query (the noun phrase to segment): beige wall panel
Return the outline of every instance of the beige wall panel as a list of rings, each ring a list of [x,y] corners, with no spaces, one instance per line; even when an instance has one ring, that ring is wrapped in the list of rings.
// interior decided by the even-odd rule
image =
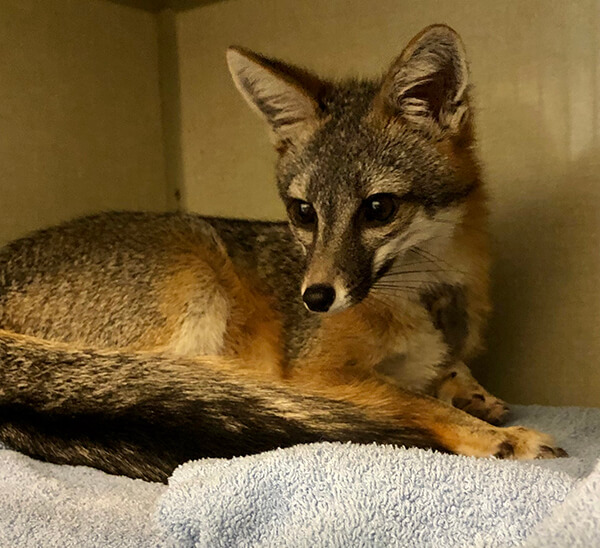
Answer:
[[[232,0],[181,13],[178,17],[184,195],[188,208],[202,213],[255,217],[276,217],[282,214],[273,183],[273,156],[262,123],[249,111],[229,80],[223,54],[229,44],[236,43],[310,67],[325,75],[378,74],[416,32],[432,22],[446,22],[462,33],[469,52],[477,102],[481,153],[491,194],[492,223],[497,261],[494,290],[496,312],[489,331],[490,351],[480,365],[479,374],[491,389],[511,401],[556,404],[600,405],[600,244],[600,70],[600,12],[596,1],[452,1]]]
[[[155,15],[100,0],[2,0],[0,8],[0,176],[2,196],[0,202],[0,243],[5,242],[30,230],[81,214],[106,209],[160,209],[166,206],[166,192],[157,65],[158,61]]]

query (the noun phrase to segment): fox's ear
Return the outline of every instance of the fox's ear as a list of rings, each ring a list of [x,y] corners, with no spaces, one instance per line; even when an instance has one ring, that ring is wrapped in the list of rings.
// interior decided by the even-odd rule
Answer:
[[[399,57],[395,60],[384,79],[380,94],[380,103],[385,110],[403,118],[407,123],[421,129],[457,133],[467,118],[468,108],[468,70],[464,46],[458,34],[447,25],[434,25],[426,28],[413,38]]]
[[[272,129],[277,145],[285,146],[299,142],[311,134],[318,124],[319,110],[316,97],[322,84],[318,78],[306,71],[275,60],[268,59],[242,48],[234,46],[227,50],[227,62],[236,87],[252,108],[266,120]]]

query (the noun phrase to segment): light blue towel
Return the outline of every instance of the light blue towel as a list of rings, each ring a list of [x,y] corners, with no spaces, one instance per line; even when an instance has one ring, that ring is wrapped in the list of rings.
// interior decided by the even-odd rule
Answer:
[[[525,548],[565,548],[578,547],[595,548],[600,546],[600,462],[592,473],[577,484],[562,504],[556,506],[553,512],[537,526],[533,530],[525,544]]]
[[[600,409],[533,407],[516,409],[517,422],[551,432],[571,454],[571,458],[530,463],[468,458],[414,449],[327,443],[303,446],[232,460],[206,460],[187,463],[176,470],[170,481],[170,487],[160,500],[157,517],[164,529],[183,546],[214,547],[347,547],[351,546],[410,547],[477,547],[542,546],[585,547],[600,546],[598,471],[591,473],[600,453]],[[559,538],[544,520],[562,531],[567,544],[544,544],[543,539]]]
[[[85,467],[61,466],[37,461],[13,451],[0,450],[0,548],[44,548],[48,547],[59,548],[134,548],[169,545],[155,525],[153,515],[159,495],[166,490],[166,486],[122,477],[113,476]]]
[[[553,433],[572,456],[567,459],[526,463],[466,458],[413,449],[343,444],[314,444],[232,460],[212,459],[187,463],[178,469],[167,486],[111,476],[90,468],[44,464],[9,450],[0,450],[0,547],[159,547],[184,546],[212,547],[259,546],[402,546],[469,547],[520,546],[581,547],[600,546],[600,468],[593,469],[600,455],[600,409],[532,407],[516,407],[515,421]]]

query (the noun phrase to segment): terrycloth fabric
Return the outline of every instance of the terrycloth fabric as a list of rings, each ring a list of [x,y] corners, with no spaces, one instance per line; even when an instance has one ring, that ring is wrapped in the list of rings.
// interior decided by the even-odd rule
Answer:
[[[563,504],[557,506],[553,512],[540,525],[536,526],[525,544],[525,548],[549,548],[582,547],[591,548],[600,546],[600,462],[589,476],[582,480],[569,494]]]
[[[153,514],[159,495],[166,490],[166,486],[122,477],[113,476],[85,467],[61,466],[36,461],[13,451],[0,450],[0,546],[4,548],[38,547],[69,548],[137,548],[169,545],[155,526]]]
[[[517,407],[514,422],[539,428],[555,435],[560,444],[570,452],[571,458],[551,461],[517,462],[461,457],[414,449],[327,443],[303,446],[232,460],[206,460],[187,463],[177,469],[159,503],[157,518],[166,532],[182,546],[213,547],[405,546],[410,547],[470,547],[554,546],[573,547],[600,546],[598,515],[600,500],[597,472],[590,474],[600,455],[600,409],[534,407]]]
[[[413,449],[333,444],[308,445],[234,460],[214,459],[187,463],[177,470],[168,486],[112,476],[84,467],[58,466],[39,462],[9,450],[0,450],[0,547],[153,547],[190,546],[206,547],[265,546],[360,546],[511,547],[600,547],[600,468],[593,469],[600,453],[600,409],[518,407],[513,421],[553,433],[571,455],[570,459],[526,463],[466,458]]]

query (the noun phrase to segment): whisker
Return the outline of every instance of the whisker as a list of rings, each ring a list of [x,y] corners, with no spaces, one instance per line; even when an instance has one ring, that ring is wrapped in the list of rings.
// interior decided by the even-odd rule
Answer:
[[[394,279],[393,277],[388,277],[390,278],[382,278],[383,283],[398,283],[402,284],[407,283],[420,283],[418,284],[425,283],[436,283],[435,280],[415,279],[408,279],[398,278]]]
[[[395,296],[400,296],[409,297],[418,296],[420,292],[413,290],[402,289],[394,288],[373,288],[369,295],[375,297],[376,299],[376,295]],[[390,304],[379,297],[378,301],[383,304]]]
[[[421,289],[419,288],[400,287],[390,286],[374,286],[370,289],[373,290],[386,290],[401,291],[409,293],[418,293],[417,289]]]
[[[418,289],[422,289],[426,284],[405,285],[403,284],[382,284],[380,285],[372,286],[372,288],[376,287],[380,288],[397,289],[412,289],[416,290]]]
[[[390,275],[401,274],[424,273],[431,273],[450,272],[446,269],[430,269],[408,270],[394,270],[392,267],[382,278],[388,277],[386,276]]]
[[[377,281],[373,286],[378,285],[389,285],[402,287],[401,286],[411,287],[415,284],[419,285],[433,283],[437,283],[436,281],[428,280],[420,280],[414,279],[410,280],[406,280],[399,278],[393,279],[395,278],[386,279],[382,279]]]
[[[424,249],[414,245],[414,248],[418,254],[420,254],[426,258],[429,255],[430,260],[440,268],[442,268],[440,264],[436,261],[440,261],[444,263],[448,266],[454,271],[465,275],[465,272],[455,268],[453,265],[428,250],[424,250]]]
[[[415,245],[408,250],[409,251],[417,255],[421,260],[417,262],[413,263],[405,263],[406,266],[410,266],[418,264],[432,264],[433,262],[431,258],[421,253],[420,253],[418,249],[417,250]]]
[[[431,263],[432,263],[436,266],[441,269],[442,267],[439,262],[431,257],[428,257],[428,256],[425,251],[420,248],[416,246],[415,245],[414,250],[415,252],[424,258],[429,259]]]
[[[412,251],[416,253],[423,258],[430,261],[431,262],[435,262],[431,256],[432,254],[421,248],[417,246],[412,247]]]
[[[422,261],[420,262],[412,262],[408,263],[400,262],[394,264],[390,269],[391,270],[402,268],[423,267],[432,266],[430,261]]]
[[[453,269],[444,268],[440,265],[436,263],[430,258],[426,259],[428,260],[420,263],[400,263],[394,264],[384,276],[384,277],[390,274],[403,273],[417,273],[421,272],[430,273],[463,273],[462,271],[451,268]],[[426,266],[437,266],[437,269],[431,268],[421,268],[414,270],[402,270],[402,269],[411,265],[412,264],[420,264]],[[447,264],[452,267],[449,263],[445,263]]]

